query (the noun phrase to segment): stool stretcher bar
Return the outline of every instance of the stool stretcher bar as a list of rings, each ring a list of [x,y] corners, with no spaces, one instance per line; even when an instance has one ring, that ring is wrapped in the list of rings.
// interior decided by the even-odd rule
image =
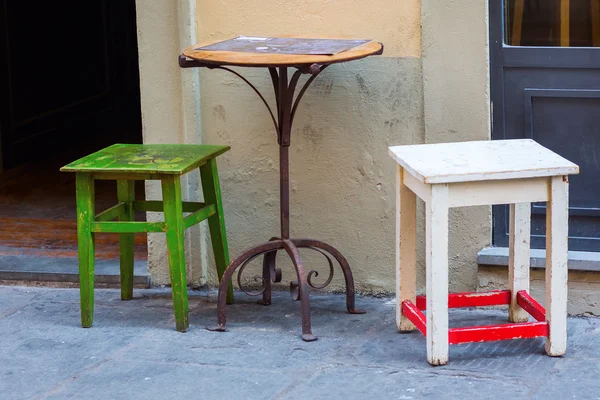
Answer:
[[[424,314],[409,300],[405,300],[402,304],[402,312],[415,326],[425,337],[426,335],[426,319]]]
[[[448,330],[448,344],[454,344],[530,338],[539,337],[548,337],[549,329],[544,308],[524,290],[517,292],[518,304],[539,322],[526,322],[495,325],[452,328]],[[453,308],[500,305],[510,305],[511,294],[510,290],[495,291],[478,293],[464,293],[448,294],[448,307]],[[402,301],[402,314],[409,319],[422,334],[426,336],[426,318],[424,313],[426,301],[425,296],[417,296],[416,305],[410,300]]]
[[[533,338],[536,337],[548,337],[548,326],[547,322],[534,322],[532,323],[526,322],[524,323],[515,323],[498,325],[480,326],[475,326],[449,329],[448,334],[449,344],[455,344],[479,342]]]
[[[97,214],[95,217],[96,222],[92,223],[92,232],[99,232],[122,233],[153,232],[166,232],[166,225],[162,222],[121,221],[117,222],[110,222],[118,217],[125,208],[125,203],[121,202],[116,205],[109,208]],[[197,202],[182,202],[182,209],[184,213],[192,213],[184,218],[184,230],[216,214],[216,207],[213,203],[207,207],[205,203]],[[164,212],[164,206],[162,201],[133,201],[133,211],[139,211]]]
[[[517,301],[518,305],[526,311],[535,319],[540,322],[545,321],[546,319],[546,315],[544,307],[542,306],[525,291],[523,290],[517,292]]]
[[[211,204],[211,205],[204,207],[184,218],[184,230],[212,216],[216,214],[216,209],[215,205]]]
[[[134,211],[153,212],[163,212],[164,208],[163,201],[157,200],[144,200],[142,201],[133,201],[133,207]],[[183,212],[194,212],[199,210],[205,207],[205,203],[197,202],[187,202],[183,201],[182,204],[182,208]]]
[[[125,208],[125,202],[121,202],[116,205],[109,208],[99,213],[95,216],[95,220],[99,222],[104,221],[111,221],[117,218]]]
[[[137,233],[166,232],[167,225],[163,222],[137,222],[139,221],[132,222],[114,222],[111,221],[107,222],[91,222],[91,232],[102,233]]]
[[[510,304],[511,294],[511,290],[496,290],[498,291],[480,292],[470,292],[449,294],[448,299],[448,307],[452,308],[475,307]],[[416,305],[419,310],[426,310],[426,296],[416,296]]]

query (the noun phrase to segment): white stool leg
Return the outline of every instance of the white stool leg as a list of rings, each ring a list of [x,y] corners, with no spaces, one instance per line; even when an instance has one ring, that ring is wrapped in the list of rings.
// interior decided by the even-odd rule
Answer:
[[[528,322],[528,313],[517,304],[517,291],[524,290],[529,292],[530,280],[530,224],[531,218],[530,203],[510,204],[509,252],[509,275],[508,279],[511,292],[511,303],[509,309],[509,321],[514,322]]]
[[[427,361],[433,365],[443,365],[448,363],[449,344],[448,339],[448,235],[448,186],[444,184],[431,185],[431,195],[426,207],[426,314],[427,330],[426,334],[427,348]]]
[[[405,332],[414,330],[415,328],[411,321],[402,314],[402,305],[403,300],[409,300],[415,303],[416,299],[416,195],[407,187],[403,184],[403,168],[397,164],[397,173],[396,186],[397,184],[396,199],[396,323],[398,331]]]
[[[568,176],[560,176],[551,178],[550,198],[547,204],[546,229],[546,319],[549,325],[549,337],[546,342],[546,353],[551,356],[561,356],[566,352],[567,336],[567,289],[568,269],[567,265],[568,255]]]

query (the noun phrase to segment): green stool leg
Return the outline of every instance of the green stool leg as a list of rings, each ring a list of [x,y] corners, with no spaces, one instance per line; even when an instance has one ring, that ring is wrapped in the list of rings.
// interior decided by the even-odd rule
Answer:
[[[120,265],[121,297],[122,300],[129,300],[133,298],[134,253],[134,233],[125,233],[120,235]],[[134,181],[130,180],[117,180],[117,191],[118,201],[124,203],[125,205],[119,216],[119,221],[134,221],[134,212],[132,202],[135,200]]]
[[[205,164],[200,167],[201,180],[204,196],[205,205],[215,204],[216,208],[216,213],[212,216],[208,218],[208,222],[219,281],[221,279],[225,270],[230,262],[226,232],[219,179],[216,159],[213,158]],[[233,287],[230,280],[226,299],[228,305],[234,303]]]
[[[188,315],[188,303],[184,240],[184,230],[180,176],[174,175],[162,179],[162,188],[165,222],[167,227],[166,234],[171,283],[176,326],[177,331],[185,332],[189,326]]]
[[[95,194],[93,177],[87,173],[76,173],[76,180],[77,225],[78,233],[78,251],[80,283],[80,293],[81,321],[83,327],[91,327],[93,322],[94,306],[94,265],[95,251],[94,234],[91,230],[91,225],[94,220],[95,212]]]

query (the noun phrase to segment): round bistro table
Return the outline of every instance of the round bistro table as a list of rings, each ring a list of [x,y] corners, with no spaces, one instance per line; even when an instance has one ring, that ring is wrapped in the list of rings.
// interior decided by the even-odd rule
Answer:
[[[218,298],[218,325],[210,330],[225,331],[226,319],[226,305],[228,285],[235,272],[239,268],[237,280],[241,290],[250,295],[262,296],[261,305],[271,305],[271,282],[280,282],[282,278],[281,270],[276,266],[276,255],[279,250],[284,250],[292,260],[297,274],[297,280],[290,283],[292,299],[301,301],[302,329],[302,340],[311,341],[318,339],[312,334],[309,295],[309,286],[318,289],[323,289],[332,281],[334,268],[332,261],[328,254],[337,260],[344,275],[346,287],[346,305],[349,313],[358,314],[365,312],[355,309],[354,283],[350,267],[344,256],[332,246],[321,241],[304,238],[290,238],[289,205],[289,152],[291,129],[298,106],[308,87],[321,72],[330,65],[382,54],[384,45],[375,41],[374,40],[332,55],[312,54],[292,54],[213,50],[201,49],[219,42],[201,43],[186,49],[179,57],[179,64],[181,68],[204,67],[210,69],[221,69],[232,73],[239,77],[253,89],[268,109],[276,131],[279,148],[280,170],[280,236],[271,238],[268,242],[249,249],[233,260],[221,277]],[[271,108],[260,91],[238,72],[231,70],[228,66],[259,68],[267,68],[271,76],[276,102],[276,114]],[[315,250],[326,257],[329,267],[329,275],[323,284],[315,284],[311,278],[318,276],[318,272],[313,270],[307,273],[297,248],[305,248]],[[262,277],[254,278],[261,283],[261,289],[253,291],[243,289],[241,282],[241,276],[247,263],[264,254]],[[307,73],[308,78],[295,97],[294,96],[300,77]]]

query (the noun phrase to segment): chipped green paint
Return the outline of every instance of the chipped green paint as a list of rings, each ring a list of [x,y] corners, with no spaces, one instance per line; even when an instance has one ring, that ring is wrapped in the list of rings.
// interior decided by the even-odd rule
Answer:
[[[200,167],[201,182],[203,187],[204,199],[206,204],[214,204],[216,207],[216,213],[208,218],[209,227],[215,260],[219,281],[221,280],[224,272],[230,262],[223,209],[216,159],[212,158],[209,162]],[[234,301],[232,282],[230,280],[227,295],[227,303],[231,305]]]
[[[93,222],[91,225],[92,232],[101,233],[147,233],[166,232],[166,226],[164,222],[138,222],[140,221],[127,222],[121,221],[117,222],[109,221]]]
[[[202,221],[212,216],[216,213],[216,206],[213,204],[205,207],[195,212],[184,218],[184,225],[185,229],[197,224]]]
[[[95,220],[98,221],[109,221],[113,220],[118,217],[122,213],[125,208],[125,203],[120,203],[103,211],[99,213],[95,216]]]
[[[129,300],[133,298],[134,259],[134,233],[121,233],[119,242],[120,248],[120,268],[121,300]],[[119,180],[117,183],[117,193],[118,201],[123,205],[118,216],[120,222],[134,222],[135,216],[132,203],[135,199],[135,182],[131,180]]]
[[[93,223],[95,210],[95,191],[93,178],[88,173],[76,173],[76,191],[78,239],[78,251],[80,283],[80,294],[81,322],[83,327],[91,327],[93,322],[94,308],[94,275],[95,247],[94,234],[91,229],[91,224]]]
[[[166,232],[169,264],[173,296],[173,304],[177,331],[185,332],[189,326],[186,268],[184,245],[184,230],[208,218],[217,271],[220,279],[229,262],[229,258],[220,188],[215,157],[228,150],[228,146],[182,145],[114,145],[61,168],[61,171],[76,171],[77,216],[80,275],[81,313],[82,326],[90,327],[93,321],[94,303],[94,232],[120,233],[120,247],[121,299],[128,300],[133,296],[134,233]],[[95,216],[94,179],[117,179],[118,204]],[[204,203],[182,201],[180,175],[198,167],[200,171],[205,199]],[[157,179],[162,181],[163,201],[135,201],[134,180]],[[143,222],[134,220],[134,211],[164,211],[165,222]],[[227,300],[233,303],[233,290],[230,282]],[[184,217],[184,212],[193,214]]]
[[[162,180],[162,191],[163,197],[165,222],[167,226],[166,234],[173,302],[177,331],[184,332],[189,328],[187,285],[185,256],[184,243],[184,228],[180,178],[177,176],[172,177],[168,177]]]
[[[115,144],[64,166],[60,171],[71,172],[109,172],[128,173],[132,172],[141,173],[184,174],[198,167],[207,161],[229,150],[230,146],[212,145],[158,144]]]

